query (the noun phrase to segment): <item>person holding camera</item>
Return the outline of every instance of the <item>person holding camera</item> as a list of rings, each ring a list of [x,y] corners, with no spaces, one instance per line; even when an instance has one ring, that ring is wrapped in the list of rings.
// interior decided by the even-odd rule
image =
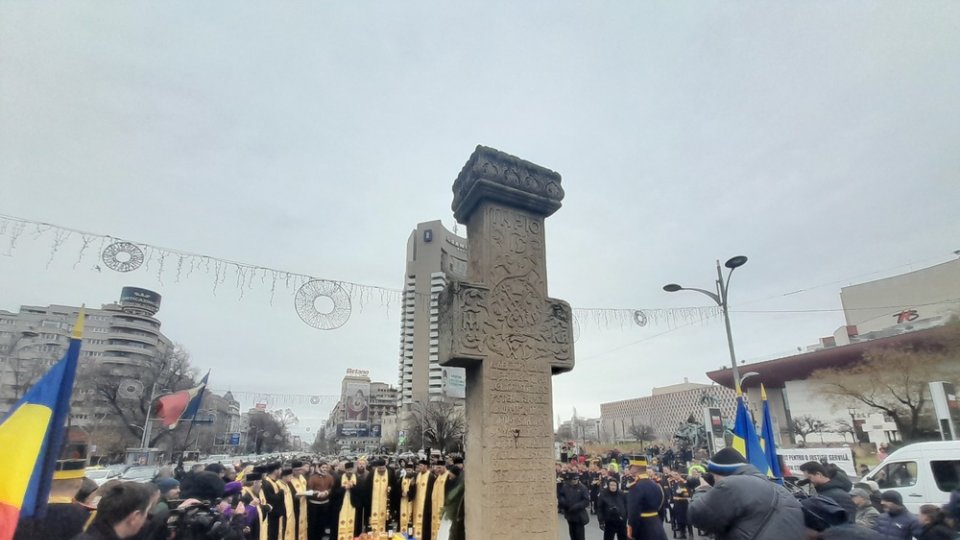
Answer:
[[[597,514],[600,526],[604,533],[604,540],[627,540],[626,529],[627,503],[626,497],[619,487],[619,480],[611,477],[606,480],[606,484],[598,496],[598,507]]]
[[[804,538],[805,532],[803,511],[799,501],[783,487],[773,482],[746,461],[738,451],[732,448],[724,448],[716,453],[708,462],[707,470],[714,475],[713,485],[702,477],[688,508],[689,523],[704,531],[716,535],[717,540],[800,540]]]

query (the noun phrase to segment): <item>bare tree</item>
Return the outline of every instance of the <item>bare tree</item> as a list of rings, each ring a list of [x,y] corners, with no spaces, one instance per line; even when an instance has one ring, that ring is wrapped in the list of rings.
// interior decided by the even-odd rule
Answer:
[[[247,434],[247,449],[257,454],[286,450],[290,447],[290,440],[289,433],[284,425],[278,420],[276,415],[260,411],[250,413]]]
[[[642,451],[644,447],[644,443],[656,440],[656,433],[654,428],[646,424],[634,424],[629,428],[628,432],[641,446]]]
[[[299,423],[299,418],[291,409],[287,408],[288,409],[277,410],[272,413],[272,415],[285,430],[289,430],[289,428]]]
[[[12,373],[14,394],[14,399],[19,400],[49,369],[55,361],[51,358],[47,357],[35,358],[26,358],[14,357],[8,359],[7,363]]]
[[[334,441],[327,437],[326,428],[322,427],[317,432],[314,440],[310,448],[311,452],[318,454],[331,454],[336,452]]]
[[[129,375],[108,364],[93,362],[82,366],[78,371],[75,386],[75,392],[90,396],[109,410],[112,423],[120,427],[128,433],[130,440],[139,440],[142,434],[142,427],[153,404],[150,400],[152,387],[156,384],[158,391],[157,397],[165,391],[177,391],[196,386],[196,373],[191,364],[189,352],[177,345],[163,352],[154,359],[137,368],[134,378],[142,384],[144,390],[137,395],[125,394],[121,389],[121,382]],[[155,446],[159,440],[171,434],[169,430],[155,429],[148,446]],[[177,433],[183,425],[177,427]]]
[[[846,406],[853,402],[862,404],[882,412],[891,418],[906,441],[917,439],[924,430],[924,410],[928,403],[928,385],[930,381],[957,377],[960,373],[960,368],[955,360],[960,352],[960,323],[954,321],[928,334],[923,341],[916,341],[895,346],[870,349],[863,354],[862,361],[853,367],[820,370],[812,374],[811,379],[831,399],[839,405]]]
[[[843,435],[846,441],[846,434],[850,434],[851,440],[851,444],[855,442],[859,444],[855,427],[848,420],[841,420],[834,423],[831,429],[834,432]]]
[[[822,440],[822,433],[827,425],[823,421],[816,418],[811,415],[803,415],[793,419],[792,429],[795,434],[800,436],[805,445],[807,442],[807,436],[813,433],[821,433],[821,442]]]
[[[446,451],[458,449],[466,432],[466,425],[463,408],[451,402],[439,401],[432,401],[425,405],[418,403],[414,406],[413,422],[408,431],[408,445],[412,448],[432,448]]]

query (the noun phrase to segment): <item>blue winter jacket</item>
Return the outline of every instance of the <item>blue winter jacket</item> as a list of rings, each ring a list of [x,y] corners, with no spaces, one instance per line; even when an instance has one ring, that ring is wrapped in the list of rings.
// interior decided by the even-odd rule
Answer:
[[[920,536],[922,532],[922,526],[916,517],[907,510],[904,509],[899,512],[892,515],[888,512],[881,513],[873,529],[878,532],[883,539],[888,540],[900,539],[909,540]]]

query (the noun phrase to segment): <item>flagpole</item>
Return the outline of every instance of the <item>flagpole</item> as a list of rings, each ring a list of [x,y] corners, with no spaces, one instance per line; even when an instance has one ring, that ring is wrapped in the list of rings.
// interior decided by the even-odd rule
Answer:
[[[181,453],[187,451],[189,444],[189,439],[195,419],[195,415],[190,421],[184,440],[183,447],[182,445]]]
[[[141,448],[147,449],[151,433],[151,417],[152,405],[155,398],[156,387],[156,383],[153,383],[151,390],[151,394],[145,421],[141,443]]]

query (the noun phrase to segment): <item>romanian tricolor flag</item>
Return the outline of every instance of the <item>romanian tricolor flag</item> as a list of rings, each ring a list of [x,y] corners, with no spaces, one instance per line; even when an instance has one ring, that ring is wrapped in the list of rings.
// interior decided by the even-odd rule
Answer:
[[[766,393],[765,388],[761,383],[761,393],[763,405],[763,413],[761,429],[761,444],[770,467],[769,473],[775,478],[778,483],[783,484],[783,476],[777,456],[772,419]]]
[[[70,409],[70,401],[78,363],[84,322],[84,314],[81,308],[65,356],[40,379],[9,412],[0,424],[0,463],[3,469],[3,478],[0,482],[0,540],[10,540],[13,536],[20,517],[42,516],[45,511],[56,465],[65,437],[65,425]]]
[[[738,387],[737,394],[737,406],[732,446],[736,450],[746,458],[747,462],[756,467],[762,474],[770,475],[770,467],[768,463],[752,420],[744,402],[742,392]]]
[[[194,418],[198,412],[209,376],[209,371],[197,387],[169,394],[158,399],[156,414],[166,428],[175,429],[182,417],[189,419]]]

